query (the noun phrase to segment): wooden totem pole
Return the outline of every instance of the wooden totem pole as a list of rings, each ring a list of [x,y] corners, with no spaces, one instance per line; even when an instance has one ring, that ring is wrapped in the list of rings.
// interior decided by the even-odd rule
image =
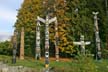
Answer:
[[[36,46],[35,51],[36,49],[35,54],[36,52],[35,57],[37,60],[41,58],[41,54],[40,43],[40,23],[38,18],[37,16],[37,20],[36,33]]]
[[[24,27],[22,27],[21,30],[21,35],[20,39],[21,37],[20,44],[20,59],[23,60],[24,58]]]
[[[55,17],[51,19],[50,20],[48,15],[47,14],[45,21],[44,19],[39,17],[38,15],[37,20],[45,24],[45,67],[48,68],[49,66],[49,24],[52,24],[50,23],[55,22],[55,23],[57,27],[57,18]],[[59,56],[57,55],[59,54],[57,50],[59,49],[56,49],[57,53],[56,51],[57,56],[56,54],[57,60]],[[37,49],[35,50],[37,50],[40,51]],[[38,54],[39,53],[41,52],[38,52]],[[55,44],[57,45],[57,43]],[[56,29],[57,31],[57,28]],[[56,32],[56,34],[57,34],[57,33]],[[57,38],[57,37],[56,36],[56,38]],[[57,47],[57,48],[58,48],[59,47]],[[37,51],[36,51],[36,52],[37,52]]]
[[[17,33],[18,32],[14,31],[14,34],[12,38],[13,49],[13,53],[12,62],[14,65],[16,63],[16,59],[17,47]]]
[[[95,35],[96,47],[96,59],[99,60],[101,59],[101,53],[100,40],[99,34],[98,21],[97,14],[98,16],[99,12],[93,12],[94,18],[94,25],[95,29],[94,32],[95,30]]]

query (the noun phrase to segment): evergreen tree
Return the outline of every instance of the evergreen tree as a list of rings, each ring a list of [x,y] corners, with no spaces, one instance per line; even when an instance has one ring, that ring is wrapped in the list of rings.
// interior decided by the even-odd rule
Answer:
[[[92,12],[90,12],[90,10],[87,5],[88,5],[88,4],[87,0],[68,0],[68,5],[69,9],[68,11],[68,15],[70,18],[70,23],[69,21],[70,25],[69,31],[71,32],[71,35],[69,35],[69,38],[73,40],[74,41],[79,41],[80,40],[80,36],[83,35],[85,36],[85,40],[89,40],[89,41],[93,42],[93,36],[94,38],[93,34],[94,36],[93,32],[94,34],[94,26],[91,16],[92,16]],[[76,46],[75,49],[77,49]],[[90,47],[89,48],[90,50]]]
[[[71,53],[73,52],[73,48],[72,39],[71,41],[68,37],[68,32],[69,24],[68,20],[69,22],[69,17],[67,15],[67,9],[68,9],[66,0],[44,0],[45,7],[44,8],[44,9],[46,15],[48,13],[51,18],[55,17],[56,16],[57,17],[58,25],[58,36],[57,41],[58,39],[58,45],[60,52]],[[50,30],[49,28],[50,34],[50,48],[52,48],[54,52],[54,47],[55,46],[51,46],[54,45],[55,39],[55,25],[54,24],[50,24]]]
[[[20,36],[21,28],[22,27],[24,27],[25,31],[25,55],[29,55],[29,56],[33,55],[33,54],[35,51],[35,40],[36,36],[35,38],[36,34],[36,19],[39,14],[40,16],[41,10],[41,0],[24,0],[23,5],[22,3],[21,9],[18,10],[18,14],[17,18],[18,18],[15,24],[16,29],[18,32]]]
[[[20,35],[21,27],[24,27],[25,31],[25,54],[28,55],[33,55],[34,49],[35,51],[35,47],[36,29],[36,20],[37,16],[39,16],[43,18],[45,18],[48,13],[51,19],[52,18],[56,16],[58,21],[58,33],[59,37],[57,38],[58,42],[58,46],[60,50],[60,54],[61,52],[68,53],[72,53],[76,50],[73,48],[75,48],[72,42],[77,40],[78,42],[79,40],[80,35],[84,35],[85,36],[85,40],[87,40],[91,41],[91,45],[86,47],[88,48],[87,49],[93,52],[95,52],[94,48],[95,48],[94,26],[93,14],[91,13],[94,11],[99,11],[99,27],[102,47],[104,47],[106,46],[107,40],[107,26],[108,26],[106,22],[107,22],[107,19],[106,14],[105,14],[107,9],[105,9],[105,1],[103,0],[24,0],[23,5],[22,3],[21,9],[17,10],[19,11],[18,14],[17,18],[18,18],[15,24],[15,27],[19,34]],[[55,26],[53,22],[51,25],[50,23],[49,33],[50,31],[50,49],[52,49],[50,53],[54,53],[55,34]],[[44,43],[45,35],[44,29],[45,31],[45,26],[46,25],[42,24],[41,31],[41,42],[42,52],[44,55]],[[20,36],[18,37],[20,38]],[[101,48],[103,49],[105,48]]]

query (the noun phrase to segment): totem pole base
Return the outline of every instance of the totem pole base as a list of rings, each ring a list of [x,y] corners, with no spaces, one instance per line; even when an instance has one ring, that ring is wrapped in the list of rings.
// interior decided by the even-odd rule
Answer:
[[[15,64],[16,63],[16,59],[12,59],[12,64]]]
[[[49,64],[45,64],[45,68],[48,68],[49,66]]]
[[[22,58],[21,56],[20,60],[24,60],[23,56]]]

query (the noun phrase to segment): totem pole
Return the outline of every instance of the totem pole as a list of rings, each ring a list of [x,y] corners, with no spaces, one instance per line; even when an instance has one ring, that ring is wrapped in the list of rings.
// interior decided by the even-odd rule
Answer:
[[[16,59],[17,47],[17,33],[18,32],[14,31],[14,36],[12,38],[13,49],[13,53],[12,62],[14,65],[16,63]]]
[[[20,47],[20,59],[23,60],[24,58],[24,27],[22,27],[21,30],[21,34]]]
[[[59,54],[58,41],[58,37],[59,39],[58,34],[58,24],[56,19],[55,24],[55,33],[56,31],[55,36],[55,50],[56,54],[55,52],[56,61],[59,61]]]
[[[40,23],[38,19],[38,18],[37,16],[37,20],[36,33],[36,47],[35,50],[36,50],[35,54],[36,52],[35,57],[37,60],[41,58],[41,57],[40,44]]]
[[[57,23],[57,18],[55,17],[51,19],[50,20],[48,15],[47,14],[45,21],[44,19],[39,17],[38,15],[37,20],[45,24],[45,67],[48,68],[49,66],[49,24],[53,22]],[[36,48],[36,50],[37,50],[37,49]]]
[[[93,12],[94,18],[94,24],[95,30],[94,29],[95,33],[96,46],[96,60],[100,60],[101,58],[101,53],[100,40],[99,34],[98,21],[97,14],[98,16],[99,12]]]

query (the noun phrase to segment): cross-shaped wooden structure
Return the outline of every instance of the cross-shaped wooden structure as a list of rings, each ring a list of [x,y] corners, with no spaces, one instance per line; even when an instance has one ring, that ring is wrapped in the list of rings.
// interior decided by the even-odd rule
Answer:
[[[74,45],[80,45],[81,47],[81,52],[84,56],[85,54],[85,46],[90,44],[92,42],[89,41],[85,42],[84,39],[84,35],[81,35],[80,40],[79,42],[73,42]]]

